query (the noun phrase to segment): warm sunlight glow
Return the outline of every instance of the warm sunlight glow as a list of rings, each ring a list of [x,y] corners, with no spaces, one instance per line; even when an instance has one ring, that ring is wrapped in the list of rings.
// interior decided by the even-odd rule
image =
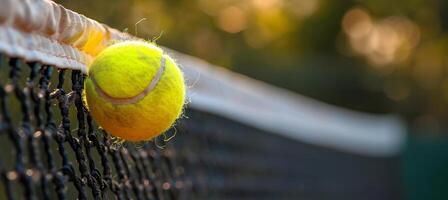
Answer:
[[[223,30],[230,33],[237,33],[245,29],[246,27],[247,22],[246,15],[242,9],[235,6],[231,6],[221,11],[220,12],[218,18],[218,26]]]
[[[373,20],[365,10],[358,8],[354,8],[346,13],[342,22],[342,26],[344,31],[348,37],[348,41],[354,52],[361,55],[365,56],[370,63],[375,66],[382,66],[400,63],[406,61],[420,40],[420,28],[407,18],[400,16],[393,16],[378,20]]]

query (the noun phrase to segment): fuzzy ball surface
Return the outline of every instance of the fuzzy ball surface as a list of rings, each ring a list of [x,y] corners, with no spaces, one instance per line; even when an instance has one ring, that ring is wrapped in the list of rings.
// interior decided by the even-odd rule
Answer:
[[[129,141],[140,141],[149,140],[159,135],[169,129],[176,120],[182,113],[183,107],[185,100],[185,87],[183,75],[181,71],[173,60],[154,44],[148,42],[138,41],[127,41],[115,44],[108,47],[99,54],[88,69],[88,76],[85,82],[85,97],[89,110],[95,121],[109,133],[114,136]]]

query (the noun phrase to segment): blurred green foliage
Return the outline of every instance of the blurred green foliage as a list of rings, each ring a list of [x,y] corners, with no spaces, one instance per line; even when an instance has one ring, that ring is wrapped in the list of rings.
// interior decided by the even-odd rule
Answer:
[[[81,0],[56,0],[68,8],[118,29],[125,30],[146,39],[157,39],[157,43],[188,54],[202,58],[210,62],[250,76],[332,104],[358,110],[379,113],[399,113],[415,125],[431,128],[435,134],[443,127],[443,121],[448,119],[448,60],[447,55],[448,39],[446,31],[448,27],[448,2],[432,0],[379,0],[351,1],[316,0],[182,0],[97,0],[93,1]],[[137,25],[137,33],[134,27],[137,21],[146,18]]]

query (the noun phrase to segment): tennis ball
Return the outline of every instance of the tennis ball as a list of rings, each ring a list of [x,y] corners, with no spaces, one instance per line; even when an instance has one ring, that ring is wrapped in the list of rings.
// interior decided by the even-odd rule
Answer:
[[[127,41],[112,45],[101,51],[89,67],[88,72],[88,76],[85,81],[85,97],[88,108],[91,114],[98,124],[113,136],[129,141],[139,141],[152,139],[170,128],[177,118],[181,115],[185,99],[185,88],[183,74],[174,61],[168,56],[163,53],[162,49],[151,43],[140,41]]]

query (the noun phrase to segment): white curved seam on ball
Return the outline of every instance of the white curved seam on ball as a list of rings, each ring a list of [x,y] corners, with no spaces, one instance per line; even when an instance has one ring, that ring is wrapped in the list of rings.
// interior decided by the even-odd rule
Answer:
[[[165,70],[166,62],[166,58],[165,60],[164,55],[162,55],[161,58],[161,65],[156,74],[146,88],[140,93],[132,97],[122,98],[113,97],[108,94],[104,92],[102,88],[100,88],[95,79],[93,75],[90,77],[93,83],[95,89],[97,93],[101,97],[111,103],[117,105],[134,104],[140,101],[141,100],[152,91],[160,80],[160,79],[162,75]]]

